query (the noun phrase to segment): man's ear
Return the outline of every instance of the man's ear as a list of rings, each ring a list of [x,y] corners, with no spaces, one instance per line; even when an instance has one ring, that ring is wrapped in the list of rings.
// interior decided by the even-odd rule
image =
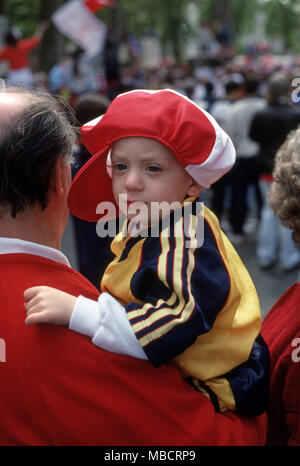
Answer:
[[[204,188],[197,183],[195,179],[190,176],[188,190],[187,195],[193,197],[198,196],[200,193]]]
[[[69,188],[70,183],[69,179],[70,175],[69,176],[70,171],[68,165],[63,158],[64,157],[59,157],[56,162],[55,167],[55,178],[53,181],[53,187],[57,196],[61,197],[65,197]]]

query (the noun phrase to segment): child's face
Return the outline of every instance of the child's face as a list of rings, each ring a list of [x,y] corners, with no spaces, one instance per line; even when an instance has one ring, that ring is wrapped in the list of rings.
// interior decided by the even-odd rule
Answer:
[[[117,203],[119,203],[119,194],[127,194],[127,209],[134,202],[140,202],[145,203],[150,212],[151,206],[151,202],[182,202],[186,196],[197,196],[201,190],[199,186],[184,169],[182,165],[178,162],[169,149],[161,143],[151,138],[133,137],[117,140],[112,146],[111,153],[113,194]]]

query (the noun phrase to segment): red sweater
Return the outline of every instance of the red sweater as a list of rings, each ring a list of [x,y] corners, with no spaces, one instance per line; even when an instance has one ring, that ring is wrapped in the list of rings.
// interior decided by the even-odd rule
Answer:
[[[33,48],[34,48],[39,44],[40,40],[38,37],[33,37],[30,39],[25,39],[19,41],[16,47],[9,46],[5,46],[0,52],[0,60],[7,60],[10,66],[10,70],[13,71],[28,67],[29,64],[28,59],[29,54]]]
[[[25,254],[0,255],[0,293],[1,297],[0,336],[6,342],[6,362],[0,362],[0,404],[1,408],[0,445],[202,445],[263,445],[265,438],[265,415],[258,418],[243,418],[232,413],[216,414],[212,405],[204,396],[185,383],[174,367],[165,365],[157,370],[149,362],[106,352],[95,347],[88,338],[72,332],[66,328],[47,325],[25,326],[24,321],[25,315],[23,293],[26,288],[42,284],[59,288],[75,295],[83,294],[91,298],[97,298],[97,290],[80,274],[66,266],[41,257]]]
[[[300,445],[300,283],[294,283],[277,302],[269,312],[263,323],[262,330],[262,334],[269,347],[271,362],[271,376],[269,413],[269,428],[267,442],[268,445]]]

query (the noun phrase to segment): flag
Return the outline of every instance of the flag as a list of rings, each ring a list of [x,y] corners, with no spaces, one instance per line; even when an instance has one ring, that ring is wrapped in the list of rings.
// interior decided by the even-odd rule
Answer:
[[[60,32],[74,41],[86,51],[87,55],[94,56],[102,52],[106,38],[107,26],[102,22],[87,8],[83,2],[76,0],[71,0],[57,9],[52,16],[52,21]]]
[[[87,8],[93,13],[95,13],[104,7],[107,6],[113,7],[115,4],[113,0],[84,0],[84,3]]]

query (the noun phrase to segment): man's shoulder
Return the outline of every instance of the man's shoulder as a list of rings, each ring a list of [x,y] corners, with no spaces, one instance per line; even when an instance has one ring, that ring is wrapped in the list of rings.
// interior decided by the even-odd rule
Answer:
[[[44,285],[58,288],[70,293],[84,293],[89,297],[97,297],[99,292],[86,278],[77,271],[66,265],[50,259],[41,256],[30,254],[13,253],[9,254],[0,254],[0,271],[2,267],[5,271],[2,275],[6,280],[15,280],[19,283],[26,282],[26,287]]]
[[[251,108],[254,108],[258,110],[263,110],[266,106],[266,102],[263,98],[259,97],[245,97],[232,104],[231,111],[231,113],[235,113],[237,114],[248,111],[250,107]]]

